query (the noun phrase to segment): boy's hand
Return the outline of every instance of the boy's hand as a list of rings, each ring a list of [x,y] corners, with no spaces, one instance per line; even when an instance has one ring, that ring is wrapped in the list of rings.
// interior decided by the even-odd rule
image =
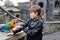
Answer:
[[[12,32],[10,33],[8,33],[7,36],[13,36],[15,34]],[[22,28],[22,26],[16,26],[13,30]]]
[[[7,36],[13,36],[15,34],[11,33],[8,33]]]
[[[23,27],[21,26],[16,26],[15,28],[19,29]]]

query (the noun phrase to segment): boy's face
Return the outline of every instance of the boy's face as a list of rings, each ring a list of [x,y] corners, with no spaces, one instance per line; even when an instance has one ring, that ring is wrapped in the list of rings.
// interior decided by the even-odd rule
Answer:
[[[38,17],[38,12],[30,12],[30,18],[34,18]]]

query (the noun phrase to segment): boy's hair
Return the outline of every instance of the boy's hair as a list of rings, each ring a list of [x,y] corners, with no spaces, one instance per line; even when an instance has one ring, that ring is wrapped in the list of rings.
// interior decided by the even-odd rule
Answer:
[[[37,5],[32,6],[29,10],[31,12],[38,12],[38,17],[40,15],[41,11],[41,7]]]

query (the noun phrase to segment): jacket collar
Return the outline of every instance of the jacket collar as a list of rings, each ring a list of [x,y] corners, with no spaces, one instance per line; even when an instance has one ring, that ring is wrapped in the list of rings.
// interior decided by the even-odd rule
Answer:
[[[36,17],[38,18],[31,18],[32,21],[37,21],[43,18],[40,16]]]

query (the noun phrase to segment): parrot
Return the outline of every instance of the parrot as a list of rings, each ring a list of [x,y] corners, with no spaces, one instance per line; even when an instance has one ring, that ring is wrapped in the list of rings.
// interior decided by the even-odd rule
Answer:
[[[15,22],[19,21],[15,19],[14,19],[9,22],[3,25],[1,25],[0,30],[2,32],[4,32],[6,30],[10,32],[12,31],[15,26]]]

